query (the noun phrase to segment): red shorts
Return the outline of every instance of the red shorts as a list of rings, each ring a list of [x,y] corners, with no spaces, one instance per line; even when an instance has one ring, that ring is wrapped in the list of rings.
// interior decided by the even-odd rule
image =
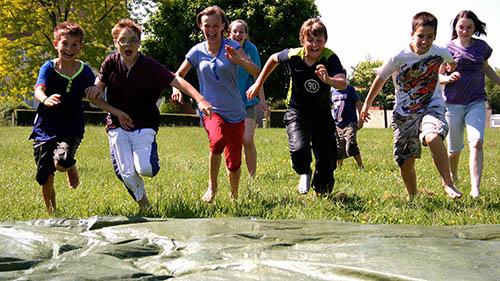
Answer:
[[[244,128],[244,120],[237,123],[230,123],[223,120],[221,116],[213,112],[210,119],[206,115],[203,121],[204,127],[207,133],[210,144],[210,151],[215,154],[220,154],[224,152],[224,155],[227,167],[229,171],[237,171],[241,165],[241,156]]]

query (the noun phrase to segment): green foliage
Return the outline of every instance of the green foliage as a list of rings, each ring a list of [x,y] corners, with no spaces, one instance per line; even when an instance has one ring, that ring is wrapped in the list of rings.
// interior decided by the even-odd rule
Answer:
[[[15,109],[28,109],[30,108],[26,103],[19,99],[14,97],[8,96],[0,96],[0,125],[4,125],[9,124],[11,123],[12,115],[13,114]]]
[[[350,84],[357,89],[360,94],[365,98],[366,97],[373,82],[376,76],[375,70],[383,64],[383,62],[379,60],[371,61],[373,60],[369,59],[368,60],[358,63],[353,69],[352,77],[350,81]],[[388,80],[385,84],[375,100],[375,103],[387,109],[392,109],[393,104],[395,99],[394,92],[394,86],[392,81]]]
[[[492,113],[495,114],[500,114],[500,86],[494,83],[488,78],[486,77],[485,87],[486,91],[487,99],[489,103],[492,108]],[[496,73],[500,76],[500,69],[495,69]]]
[[[27,97],[32,90],[40,67],[44,61],[57,55],[53,46],[53,29],[57,23],[65,21],[73,21],[79,23],[86,32],[83,49],[80,58],[95,68],[99,67],[103,59],[111,50],[113,46],[110,32],[113,25],[121,18],[129,17],[126,1],[118,0],[106,0],[102,1],[86,0],[46,1],[18,0],[6,0],[0,2],[0,62],[0,94],[18,97]],[[135,0],[130,3],[138,3],[142,1]]]
[[[144,52],[160,61],[172,70],[176,70],[191,47],[205,39],[196,24],[196,15],[205,8],[212,5],[218,5],[225,11],[229,21],[237,19],[243,19],[248,23],[250,40],[258,47],[263,65],[270,55],[283,49],[299,46],[299,31],[303,21],[309,18],[320,16],[313,0],[251,0],[241,1],[219,0],[178,0],[174,1],[159,1],[158,9],[145,24],[145,28],[150,37],[142,44]],[[289,79],[283,70],[278,70],[270,76],[266,85],[266,96],[278,98],[285,98]],[[190,71],[186,78],[192,85],[197,85],[196,72]]]
[[[316,198],[312,192],[305,196],[298,195],[296,189],[298,177],[291,167],[285,129],[256,129],[256,144],[259,156],[256,179],[249,179],[243,163],[239,199],[234,201],[229,198],[229,187],[223,163],[219,175],[219,191],[214,204],[205,204],[200,199],[207,187],[208,145],[206,133],[199,127],[161,127],[157,138],[161,169],[155,178],[145,178],[147,192],[154,209],[146,215],[153,217],[194,218],[216,217],[257,217],[267,219],[315,219],[365,223],[436,225],[499,224],[500,182],[495,159],[500,159],[500,136],[495,129],[486,129],[485,159],[482,186],[482,197],[476,201],[467,196],[469,189],[468,154],[464,152],[459,167],[460,179],[457,185],[465,194],[461,200],[451,200],[445,195],[428,149],[423,149],[422,158],[416,161],[418,188],[424,192],[411,203],[406,202],[406,193],[397,165],[392,157],[392,131],[388,129],[362,129],[357,136],[365,166],[365,171],[358,170],[353,160],[346,159],[343,166],[335,171],[336,185],[332,198]],[[65,174],[55,173],[55,184],[58,208],[54,218],[81,218],[110,215],[133,216],[138,214],[137,204],[133,201],[123,185],[115,176],[109,156],[109,148],[103,126],[87,126],[85,137],[77,153],[81,184],[76,190],[68,189]],[[33,159],[32,143],[27,140],[31,127],[0,127],[0,134],[3,138],[0,146],[0,185],[5,196],[0,197],[0,220],[29,220],[47,217],[41,194],[41,189],[34,180],[35,166]]]

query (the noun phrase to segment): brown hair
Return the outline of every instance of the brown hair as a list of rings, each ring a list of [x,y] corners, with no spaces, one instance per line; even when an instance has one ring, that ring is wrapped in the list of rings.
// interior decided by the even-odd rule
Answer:
[[[437,28],[438,22],[436,17],[430,13],[426,12],[420,12],[415,15],[414,16],[412,20],[412,32],[415,32],[418,27],[423,27],[428,26],[434,28],[434,32],[436,35],[437,31]]]
[[[303,44],[304,42],[304,38],[307,36],[313,36],[318,37],[322,35],[324,36],[326,41],[328,39],[327,30],[325,26],[320,19],[316,18],[312,18],[307,20],[302,24],[300,31],[299,36],[300,43]]]
[[[80,44],[83,40],[84,35],[84,31],[83,28],[79,25],[75,23],[66,21],[61,23],[57,24],[53,31],[55,40],[60,40],[61,35],[62,36],[71,36],[76,37],[80,39]]]
[[[483,35],[487,36],[486,35],[486,23],[479,20],[475,13],[469,10],[466,10],[459,12],[456,16],[453,21],[452,39],[454,39],[458,37],[458,35],[456,31],[456,27],[457,23],[460,18],[467,18],[473,21],[474,25],[474,35],[478,36]]]
[[[221,19],[224,26],[223,31],[227,31],[229,24],[224,11],[219,6],[215,5],[214,5],[204,9],[204,10],[197,14],[196,19],[197,26],[201,28],[201,20],[202,16],[205,16],[218,15]]]
[[[132,29],[139,37],[140,40],[142,32],[142,31],[140,26],[137,23],[130,19],[121,19],[112,29],[111,33],[114,40],[116,40],[122,29],[127,28]]]

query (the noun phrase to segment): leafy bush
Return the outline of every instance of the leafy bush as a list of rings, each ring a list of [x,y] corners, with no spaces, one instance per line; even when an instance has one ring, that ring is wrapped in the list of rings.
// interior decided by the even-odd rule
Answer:
[[[23,101],[17,98],[10,96],[0,96],[0,124],[2,125],[11,124],[12,116],[12,115],[16,109],[30,109],[30,107]]]

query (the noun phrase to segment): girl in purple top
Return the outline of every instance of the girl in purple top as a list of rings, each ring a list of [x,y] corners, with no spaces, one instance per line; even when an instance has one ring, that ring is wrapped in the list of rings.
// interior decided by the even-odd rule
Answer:
[[[484,75],[500,86],[500,78],[488,63],[488,59],[492,53],[492,48],[484,41],[472,36],[486,35],[485,24],[471,11],[460,11],[453,21],[452,39],[447,46],[457,64],[456,69],[447,76],[443,76],[441,81],[444,85],[444,96],[446,103],[446,118],[449,125],[449,132],[447,140],[451,174],[455,183],[458,179],[458,165],[460,157],[460,153],[464,146],[463,139],[464,128],[466,128],[470,152],[469,166],[471,181],[471,188],[470,195],[475,199],[481,194],[479,189],[483,165],[483,153],[484,131],[486,119],[486,109],[485,105],[486,97]],[[448,70],[443,67],[440,73],[444,73]]]
[[[239,44],[235,41],[224,38],[223,33],[227,30],[228,26],[224,11],[219,6],[212,6],[206,8],[197,15],[196,20],[198,27],[202,30],[205,40],[192,48],[187,54],[185,59],[177,71],[177,75],[184,77],[192,67],[196,70],[200,86],[201,95],[212,105],[213,112],[212,116],[203,116],[203,124],[208,136],[210,144],[208,188],[202,199],[209,203],[214,200],[218,185],[217,182],[222,152],[224,152],[232,197],[237,198],[240,175],[241,155],[244,127],[245,109],[237,84],[237,65],[241,66],[248,72],[254,76],[258,76],[259,68],[247,58]],[[173,88],[172,100],[180,102],[182,97],[178,90]]]

